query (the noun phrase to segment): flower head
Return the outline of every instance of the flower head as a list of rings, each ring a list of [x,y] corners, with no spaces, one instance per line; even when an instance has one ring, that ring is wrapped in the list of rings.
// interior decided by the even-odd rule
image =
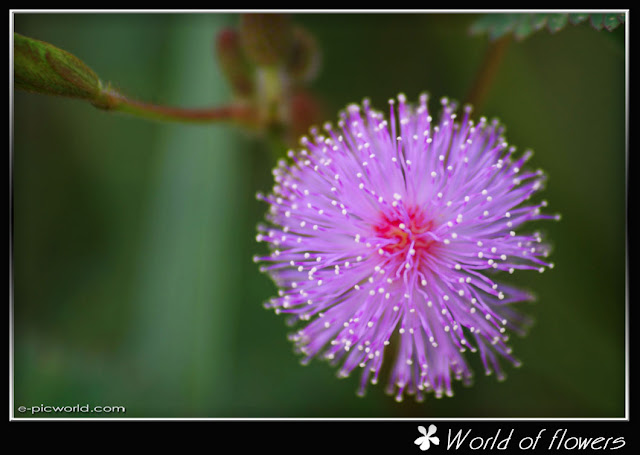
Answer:
[[[532,299],[529,293],[493,280],[503,272],[513,273],[517,269],[543,270],[554,265],[545,261],[549,250],[538,233],[516,233],[525,222],[556,217],[540,213],[546,202],[533,204],[526,202],[542,187],[545,177],[541,171],[526,171],[523,166],[532,154],[529,150],[518,158],[502,137],[503,127],[482,117],[477,124],[470,119],[470,107],[465,108],[461,122],[456,121],[455,106],[446,99],[438,122],[429,113],[425,94],[414,107],[401,94],[397,104],[391,99],[389,119],[365,102],[363,106],[351,105],[342,113],[337,129],[326,123],[324,133],[312,128],[312,138],[301,138],[302,150],[289,152],[292,163],[281,161],[274,171],[275,185],[271,194],[257,196],[269,204],[268,224],[258,226],[257,241],[269,242],[270,255],[254,258],[279,286],[278,296],[269,300],[264,306],[292,316],[291,322],[303,321],[304,326],[291,336],[305,363],[320,354],[339,366],[339,377],[361,368],[360,395],[368,382],[377,383],[384,357],[393,358],[388,389],[400,401],[406,391],[421,400],[426,392],[452,396],[452,379],[468,382],[472,375],[463,355],[465,351],[478,352],[487,371],[503,378],[499,357],[518,365],[506,343],[509,329],[521,333],[528,320],[511,308],[511,304]]]

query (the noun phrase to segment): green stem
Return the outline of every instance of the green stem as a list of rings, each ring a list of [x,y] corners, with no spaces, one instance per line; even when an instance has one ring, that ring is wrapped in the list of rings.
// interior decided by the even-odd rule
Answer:
[[[508,46],[511,41],[511,35],[509,34],[490,43],[481,66],[477,73],[472,87],[466,99],[466,103],[473,105],[476,110],[480,109],[487,97],[489,90],[493,83]]]
[[[213,108],[195,109],[156,105],[133,100],[127,98],[121,94],[106,88],[101,94],[98,101],[93,103],[96,107],[107,110],[120,112],[151,120],[191,123],[205,123],[228,122],[252,127],[256,126],[256,116],[255,111],[251,106],[237,105],[230,105]]]

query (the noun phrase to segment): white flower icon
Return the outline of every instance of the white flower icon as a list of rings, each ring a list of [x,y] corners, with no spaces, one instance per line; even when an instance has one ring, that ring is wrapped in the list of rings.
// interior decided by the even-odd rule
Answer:
[[[424,451],[429,450],[431,442],[432,443],[439,446],[439,439],[437,436],[433,436],[438,428],[432,424],[429,426],[428,433],[424,426],[418,426],[418,430],[423,436],[418,438],[413,442],[417,445],[419,445],[421,450]]]

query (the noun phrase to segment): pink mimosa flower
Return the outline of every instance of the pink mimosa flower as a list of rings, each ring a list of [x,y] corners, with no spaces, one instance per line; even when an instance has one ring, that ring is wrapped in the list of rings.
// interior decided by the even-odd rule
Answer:
[[[540,171],[528,171],[523,167],[532,154],[529,150],[518,157],[502,136],[503,127],[482,117],[476,124],[470,118],[470,108],[466,107],[459,122],[454,107],[446,99],[438,122],[429,113],[425,94],[414,107],[400,94],[397,103],[391,100],[389,118],[374,110],[366,99],[362,106],[349,105],[335,128],[329,124],[301,139],[302,150],[288,152],[292,162],[281,161],[274,170],[275,184],[271,194],[257,196],[268,203],[267,224],[258,226],[257,240],[269,243],[270,255],[254,258],[278,285],[279,293],[264,306],[292,316],[292,323],[301,321],[304,326],[290,336],[306,362],[319,355],[338,365],[340,377],[361,370],[360,395],[368,382],[377,383],[384,357],[392,360],[388,391],[401,401],[405,391],[420,400],[428,393],[452,395],[452,380],[470,381],[471,373],[463,353],[479,353],[486,371],[503,378],[499,357],[518,364],[507,344],[509,330],[521,333],[528,320],[511,307],[515,303],[533,299],[529,293],[493,280],[522,269],[541,271],[554,266],[545,259],[550,251],[538,233],[520,233],[521,226],[529,221],[559,217],[540,213],[546,202],[530,203],[528,199],[541,189],[546,176]]]

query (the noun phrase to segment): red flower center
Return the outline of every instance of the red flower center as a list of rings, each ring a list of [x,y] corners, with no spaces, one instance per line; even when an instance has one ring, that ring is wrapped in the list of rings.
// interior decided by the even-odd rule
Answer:
[[[416,256],[423,254],[428,254],[435,240],[427,233],[433,229],[434,223],[421,209],[415,207],[411,207],[401,212],[396,209],[393,213],[381,214],[381,220],[374,226],[374,230],[378,237],[392,241],[381,247],[384,251],[393,254],[404,250],[413,249]]]

